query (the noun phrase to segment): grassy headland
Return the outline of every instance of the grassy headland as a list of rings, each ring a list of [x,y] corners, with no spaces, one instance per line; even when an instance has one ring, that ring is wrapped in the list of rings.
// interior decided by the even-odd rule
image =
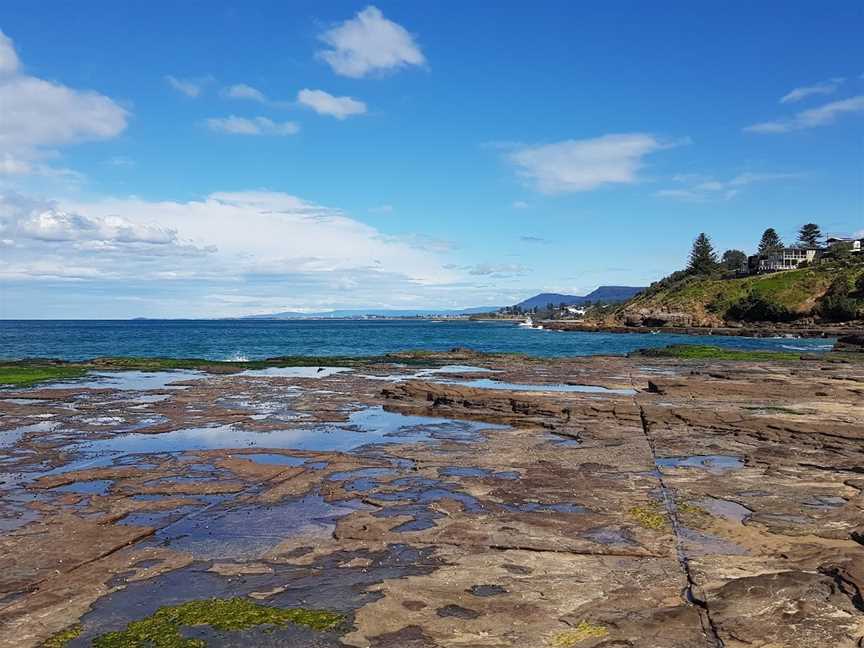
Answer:
[[[824,321],[840,321],[856,319],[864,309],[864,264],[846,265],[824,265],[774,273],[734,278],[726,278],[718,274],[704,275],[677,273],[655,283],[642,293],[619,307],[614,313],[615,320],[626,321],[638,313],[676,313],[692,318],[690,324],[694,326],[721,326],[729,322],[790,322],[808,316]]]

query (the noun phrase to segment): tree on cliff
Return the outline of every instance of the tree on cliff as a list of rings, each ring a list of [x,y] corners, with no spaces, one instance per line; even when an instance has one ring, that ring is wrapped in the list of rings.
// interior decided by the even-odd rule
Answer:
[[[798,235],[798,240],[802,247],[810,248],[819,247],[819,240],[822,236],[821,230],[817,224],[813,223],[807,223],[800,228]]]
[[[742,251],[735,249],[725,250],[722,256],[722,264],[724,268],[729,271],[739,271],[746,268],[747,260],[747,255]]]
[[[688,272],[692,274],[702,275],[714,272],[718,267],[717,255],[714,250],[709,237],[704,233],[700,233],[693,244],[689,259]]]
[[[782,250],[783,246],[782,240],[773,228],[769,228],[764,231],[758,247],[758,254],[761,256],[767,256],[778,253]]]

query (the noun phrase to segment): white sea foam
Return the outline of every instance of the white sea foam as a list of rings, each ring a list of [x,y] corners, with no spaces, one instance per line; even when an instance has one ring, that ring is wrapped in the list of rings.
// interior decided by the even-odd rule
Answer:
[[[833,348],[834,344],[822,344],[806,346],[802,345],[782,344],[781,348],[789,350],[817,352],[824,351],[829,351]]]

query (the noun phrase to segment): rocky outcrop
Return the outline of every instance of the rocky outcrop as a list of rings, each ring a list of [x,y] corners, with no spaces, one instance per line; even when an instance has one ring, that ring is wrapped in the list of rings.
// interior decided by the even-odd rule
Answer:
[[[711,322],[707,324],[701,321],[695,321],[698,319],[692,313],[682,312],[671,312],[654,309],[638,308],[640,309],[625,310],[622,315],[623,322],[626,326],[649,327],[662,327],[666,326],[685,327],[689,327],[695,325],[716,325],[718,322]]]
[[[836,342],[834,350],[840,352],[864,352],[864,330],[860,333],[851,334],[845,335],[841,335]]]
[[[633,319],[628,325],[567,320],[545,320],[538,323],[548,330],[623,333],[641,333],[661,331],[665,333],[689,335],[719,335],[737,337],[771,337],[784,336],[806,338],[822,338],[845,337],[850,338],[846,350],[854,350],[859,345],[854,341],[864,336],[864,327],[858,324],[847,326],[830,325],[758,323],[741,324],[676,326],[671,324],[653,325],[646,324],[646,320]]]

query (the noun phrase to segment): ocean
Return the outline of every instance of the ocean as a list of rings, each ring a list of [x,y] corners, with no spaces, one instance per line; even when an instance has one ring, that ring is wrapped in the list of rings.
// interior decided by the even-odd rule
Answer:
[[[673,344],[707,344],[740,349],[829,351],[834,341],[822,339],[757,338],[657,334],[625,334],[546,331],[520,327],[510,322],[496,322],[407,320],[44,320],[0,320],[0,359],[47,358],[79,360],[102,356],[137,356],[211,359],[240,361],[287,355],[364,356],[416,349],[443,351],[458,347],[487,352],[518,352],[541,357],[601,355],[622,355],[641,348],[662,347]]]

